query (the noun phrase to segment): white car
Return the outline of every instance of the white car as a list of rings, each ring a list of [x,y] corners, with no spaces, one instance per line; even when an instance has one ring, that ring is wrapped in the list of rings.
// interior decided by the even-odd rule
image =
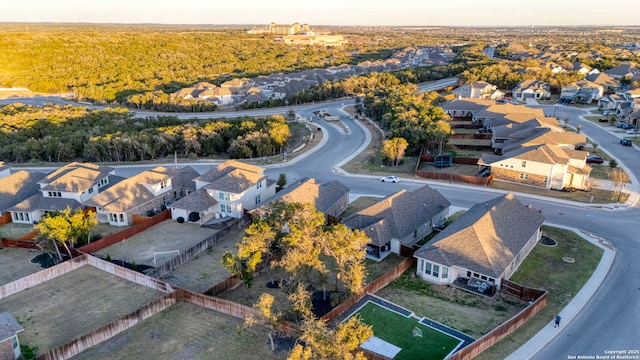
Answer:
[[[384,182],[390,182],[397,183],[401,180],[396,176],[385,176],[379,179],[381,180],[379,181]]]
[[[634,129],[630,129],[626,131],[626,134],[634,135],[635,134],[639,134],[640,132],[638,130]]]

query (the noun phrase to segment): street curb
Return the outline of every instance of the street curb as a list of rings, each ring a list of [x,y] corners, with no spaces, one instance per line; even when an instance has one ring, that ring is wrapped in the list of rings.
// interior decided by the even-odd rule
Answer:
[[[575,228],[568,227],[550,223],[544,223],[547,225],[572,231],[591,243],[604,250],[601,260],[592,275],[570,302],[559,312],[564,324],[571,322],[580,312],[585,306],[601,285],[609,272],[615,258],[616,252],[615,248],[604,239],[589,233],[587,234]],[[515,360],[530,359],[534,356],[546,345],[559,335],[562,330],[554,329],[552,319],[548,324],[537,333],[528,341],[508,356],[505,360]]]

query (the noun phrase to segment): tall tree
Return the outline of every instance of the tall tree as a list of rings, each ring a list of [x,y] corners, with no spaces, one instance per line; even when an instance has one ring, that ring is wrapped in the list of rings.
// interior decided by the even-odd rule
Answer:
[[[70,259],[72,256],[69,247],[72,247],[81,239],[87,238],[93,228],[98,224],[95,212],[84,212],[80,209],[73,211],[69,207],[59,212],[48,212],[35,226],[41,236],[45,239],[53,242],[57,249],[57,243],[62,244],[66,250]],[[62,259],[58,252],[61,261]]]
[[[392,166],[398,166],[405,154],[405,151],[408,145],[408,143],[404,138],[400,137],[395,137],[387,140],[383,140],[381,150],[384,158],[388,159],[388,164]]]
[[[323,252],[335,260],[336,266],[335,290],[338,291],[338,281],[341,279],[364,279],[364,274],[357,275],[356,272],[364,273],[364,266],[360,267],[354,264],[364,262],[366,255],[365,247],[371,241],[364,232],[359,230],[352,230],[348,228],[343,224],[339,224],[332,227],[329,231],[325,233],[323,244]],[[348,290],[352,293],[359,293],[363,284],[356,281],[350,281],[347,285]]]

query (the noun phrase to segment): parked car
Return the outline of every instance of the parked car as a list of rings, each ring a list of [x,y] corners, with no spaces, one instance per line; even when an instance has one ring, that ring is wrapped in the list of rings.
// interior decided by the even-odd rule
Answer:
[[[617,123],[616,123],[615,127],[618,128],[625,128],[627,124],[623,122],[619,122]]]
[[[597,164],[602,164],[604,161],[605,160],[601,157],[597,155],[589,155],[586,160],[586,163]]]
[[[604,123],[609,121],[609,119],[605,118],[599,118],[598,122]]]
[[[631,147],[632,145],[632,144],[631,140],[627,139],[621,139],[620,142],[623,146],[627,146]]]
[[[381,180],[379,181],[384,182],[390,182],[397,183],[401,180],[396,176],[385,176],[379,179]]]
[[[639,131],[633,128],[626,130],[626,134],[634,135],[640,133]]]

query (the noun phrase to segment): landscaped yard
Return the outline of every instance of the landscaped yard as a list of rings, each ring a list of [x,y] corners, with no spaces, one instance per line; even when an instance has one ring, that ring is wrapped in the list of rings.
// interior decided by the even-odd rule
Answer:
[[[617,193],[614,199],[614,192],[595,188],[588,192],[581,191],[567,192],[552,190],[548,190],[540,188],[503,181],[493,181],[489,186],[493,188],[504,190],[511,192],[518,192],[535,195],[550,197],[567,200],[587,203],[591,202],[595,204],[608,204],[617,200]],[[620,199],[623,203],[627,200],[628,194],[623,193]],[[593,201],[591,201],[591,196],[593,196]]]
[[[233,317],[184,302],[180,302],[140,323],[115,337],[72,358],[76,360],[87,359],[190,359],[258,359],[265,360],[286,359],[289,348],[277,348],[275,353],[271,351],[266,330],[258,326],[241,330],[244,321]]]
[[[33,258],[43,253],[42,251],[13,248],[0,248],[0,286],[19,279],[23,277],[42,270],[42,268],[37,264],[30,262]]]
[[[78,269],[0,300],[0,311],[8,312],[22,324],[25,330],[20,333],[20,343],[39,348],[39,354],[64,344],[121,317],[162,296],[161,292],[124,280],[90,266],[84,266]]]
[[[154,253],[165,253],[163,254],[156,254],[156,263],[159,265],[177,255],[176,251],[183,251],[202,241],[215,233],[215,230],[200,227],[196,224],[186,223],[181,224],[175,221],[170,220],[166,220],[132,237],[94,253],[94,255],[104,258],[108,256],[113,260],[121,260],[132,264],[143,265],[154,267]]]
[[[397,360],[410,360],[414,359],[435,360],[440,360],[445,358],[461,341],[441,332],[419,323],[417,319],[412,317],[408,318],[403,316],[370,302],[369,302],[356,312],[354,316],[359,316],[364,323],[371,325],[375,336],[402,349],[394,358]],[[413,336],[413,331],[416,327],[422,330],[422,336]]]
[[[512,277],[512,281],[531,287],[543,289],[549,292],[547,305],[544,309],[517,331],[489,349],[475,359],[503,359],[527,341],[552,320],[557,313],[566,306],[591,276],[601,259],[603,250],[590,243],[571,231],[545,226],[543,230],[546,235],[558,242],[557,246],[549,247],[538,244]],[[563,257],[572,257],[576,262],[569,263],[562,260]]]

